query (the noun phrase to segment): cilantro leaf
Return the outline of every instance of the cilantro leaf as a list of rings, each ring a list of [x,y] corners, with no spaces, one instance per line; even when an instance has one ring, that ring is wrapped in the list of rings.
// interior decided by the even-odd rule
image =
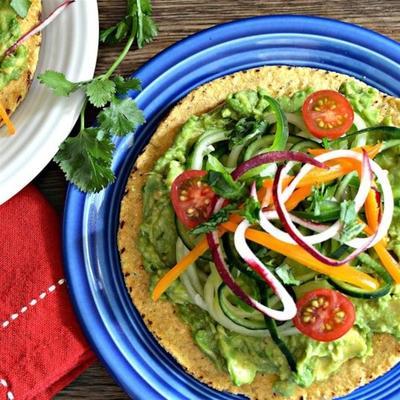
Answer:
[[[29,11],[31,4],[31,0],[13,0],[10,2],[10,6],[12,7],[19,17],[24,18],[26,17]]]
[[[79,133],[76,137],[71,137],[64,141],[54,159],[59,165],[64,172],[68,180],[75,184],[80,190],[85,191],[98,192],[109,184],[113,182],[115,178],[111,168],[112,156],[114,149],[114,145],[109,137],[105,132],[98,128],[87,128]]]
[[[319,216],[321,213],[321,204],[325,199],[325,186],[323,183],[322,185],[313,187],[311,197],[311,204],[309,208],[308,209],[309,212],[313,212],[314,216]]]
[[[114,82],[116,86],[116,90],[118,94],[119,93],[123,95],[127,93],[130,90],[140,91],[141,87],[140,80],[136,78],[131,78],[125,79],[125,78],[121,76],[117,76],[114,78]]]
[[[222,223],[228,221],[229,217],[232,212],[238,211],[236,204],[232,203],[226,206],[216,213],[211,216],[209,220],[201,224],[200,224],[191,231],[195,235],[202,234],[214,231]]]
[[[152,12],[152,6],[150,0],[141,0],[137,1],[133,0],[129,0],[131,10],[134,12],[137,10],[138,4],[140,4],[140,7],[143,13],[147,14],[151,14]]]
[[[242,209],[240,214],[244,217],[252,224],[257,224],[259,220],[259,213],[261,209],[261,205],[260,202],[252,197],[248,197],[245,201],[244,206],[244,208]]]
[[[246,144],[257,137],[263,135],[266,131],[269,125],[264,121],[258,121],[253,118],[249,117],[247,118],[241,118],[236,124],[230,135],[230,144],[237,145],[242,144]]]
[[[298,286],[303,282],[300,280],[296,279],[293,273],[291,268],[288,264],[284,263],[275,269],[275,272],[285,285],[293,285]]]
[[[142,25],[138,24],[137,37],[137,43],[139,48],[141,48],[146,44],[150,43],[158,33],[157,27],[153,19],[148,15],[143,15],[142,20]]]
[[[86,93],[88,97],[89,102],[96,107],[99,108],[103,107],[113,99],[116,92],[116,84],[112,80],[106,79],[107,80],[99,79],[95,79],[86,85]]]
[[[359,233],[361,233],[365,226],[365,224],[358,222],[357,213],[355,208],[355,204],[353,200],[347,200],[341,202],[340,207],[340,220],[342,223],[342,228],[339,239],[340,243],[344,243],[358,236]]]
[[[125,58],[134,43],[140,47],[152,40],[157,33],[157,29],[151,17],[152,9],[150,0],[127,0],[128,8],[125,17],[113,26],[101,32],[100,41],[108,43],[118,43],[126,40],[125,45],[106,73],[89,81],[81,82],[70,82],[61,72],[47,71],[39,76],[39,81],[59,96],[68,96],[79,89],[84,89],[86,100],[81,111],[81,132],[75,137],[67,139],[60,147],[55,159],[65,173],[67,179],[73,182],[83,191],[94,192],[99,191],[115,179],[111,167],[114,145],[111,140],[112,135],[125,135],[135,130],[140,124],[144,123],[143,113],[138,108],[134,100],[128,98],[120,99],[116,97],[116,93],[125,95],[131,90],[141,90],[139,79],[133,78],[126,79],[120,76],[113,76],[114,72]],[[98,108],[103,108],[96,119],[100,128],[91,128],[85,129],[85,114],[86,108],[89,103]],[[13,7],[26,7],[32,0],[11,0]]]
[[[66,97],[80,88],[82,84],[80,83],[75,83],[68,80],[63,73],[58,72],[49,70],[39,75],[38,79],[41,83],[45,85],[49,88],[53,90],[54,93],[58,96],[64,96]]]
[[[247,195],[247,191],[244,186],[244,183],[240,183],[236,181],[234,181],[230,174],[225,174],[220,172],[214,171],[209,171],[206,178],[207,182],[216,194],[226,199],[233,200],[238,200],[243,198]]]
[[[208,172],[206,179],[207,183],[211,186],[215,193],[224,198],[232,200],[238,200],[245,197],[247,195],[247,191],[244,186],[244,184],[233,180],[232,176],[220,161],[215,157],[211,155],[208,155],[208,159],[207,161],[206,168]]]
[[[135,102],[131,98],[122,99],[114,98],[108,107],[101,111],[98,118],[101,128],[110,133],[120,136],[128,134],[145,122],[143,114],[141,110],[139,110]]]
[[[132,22],[132,18],[126,17],[115,25],[104,30],[100,31],[100,42],[108,44],[114,44],[119,43],[123,41],[127,38],[129,33],[131,29]]]
[[[328,150],[331,148],[331,144],[328,138],[324,137],[322,140],[322,144],[324,148],[324,149],[328,149]]]
[[[119,43],[130,37],[134,38],[139,48],[143,47],[147,43],[151,42],[158,33],[156,25],[151,16],[152,12],[151,4],[149,0],[129,0],[127,14],[124,18],[115,25],[105,30],[100,33],[100,41],[104,43],[111,44]]]

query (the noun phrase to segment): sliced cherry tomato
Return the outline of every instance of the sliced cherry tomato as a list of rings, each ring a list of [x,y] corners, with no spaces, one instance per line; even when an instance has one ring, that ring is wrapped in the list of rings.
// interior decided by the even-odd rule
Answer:
[[[302,110],[303,117],[308,130],[316,137],[322,139],[322,138],[335,139],[341,136],[349,130],[353,123],[354,117],[354,113],[350,103],[344,96],[337,92],[332,90],[322,90],[313,93],[307,97],[303,105]]]
[[[179,175],[173,182],[171,190],[171,198],[174,209],[180,221],[188,228],[193,228],[205,221],[208,220],[211,215],[214,202],[215,194],[207,183],[203,182],[202,178],[206,175],[206,171],[196,170],[188,170]]]
[[[344,295],[334,290],[323,288],[307,292],[297,303],[298,312],[293,322],[297,329],[305,335],[319,341],[327,342],[335,340],[341,337],[350,330],[354,323],[355,319],[355,310],[351,301]]]

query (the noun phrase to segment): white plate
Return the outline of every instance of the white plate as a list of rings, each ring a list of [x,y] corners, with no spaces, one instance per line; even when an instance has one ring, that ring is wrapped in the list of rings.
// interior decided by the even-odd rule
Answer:
[[[97,0],[77,0],[50,25],[44,30],[38,66],[33,83],[26,98],[12,117],[18,133],[11,137],[7,136],[4,127],[0,131],[0,204],[5,202],[29,183],[49,162],[57,152],[58,147],[71,131],[79,115],[83,100],[83,95],[79,92],[68,98],[57,97],[37,81],[37,75],[49,69],[64,72],[69,79],[73,81],[87,80],[93,77],[97,58],[99,30]],[[60,4],[62,0],[43,0],[43,16],[47,16],[56,6]]]

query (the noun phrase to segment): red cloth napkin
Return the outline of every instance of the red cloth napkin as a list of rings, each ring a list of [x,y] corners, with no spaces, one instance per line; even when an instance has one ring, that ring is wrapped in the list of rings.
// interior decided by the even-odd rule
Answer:
[[[29,186],[0,208],[0,400],[39,400],[50,399],[59,391],[71,382],[92,363],[94,357],[81,333],[70,304],[62,268],[60,220],[56,213],[36,188]]]

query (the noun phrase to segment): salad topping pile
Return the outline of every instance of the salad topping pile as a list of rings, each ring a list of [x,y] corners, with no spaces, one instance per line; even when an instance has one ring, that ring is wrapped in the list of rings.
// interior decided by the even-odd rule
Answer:
[[[276,391],[288,393],[292,383],[308,387],[313,381],[325,379],[349,358],[371,355],[371,337],[373,332],[388,332],[400,338],[399,325],[389,323],[390,317],[378,314],[398,300],[400,269],[398,264],[397,229],[392,230],[398,214],[398,194],[392,190],[395,171],[387,165],[387,158],[397,155],[400,139],[400,130],[379,119],[373,107],[360,107],[360,96],[365,96],[364,104],[369,104],[368,94],[356,82],[342,84],[340,91],[307,89],[286,98],[271,98],[265,90],[239,92],[230,96],[222,106],[199,117],[192,117],[183,127],[174,144],[156,164],[144,188],[144,220],[141,227],[140,246],[146,269],[152,272],[152,297],[155,301],[165,294],[178,305],[183,319],[191,325],[195,342],[220,368],[227,369],[234,383],[238,385],[252,382],[257,371],[278,373],[285,387],[277,385]],[[322,358],[327,359],[332,343],[340,354],[323,373],[318,369]],[[276,346],[279,356],[272,361],[269,346]]]

